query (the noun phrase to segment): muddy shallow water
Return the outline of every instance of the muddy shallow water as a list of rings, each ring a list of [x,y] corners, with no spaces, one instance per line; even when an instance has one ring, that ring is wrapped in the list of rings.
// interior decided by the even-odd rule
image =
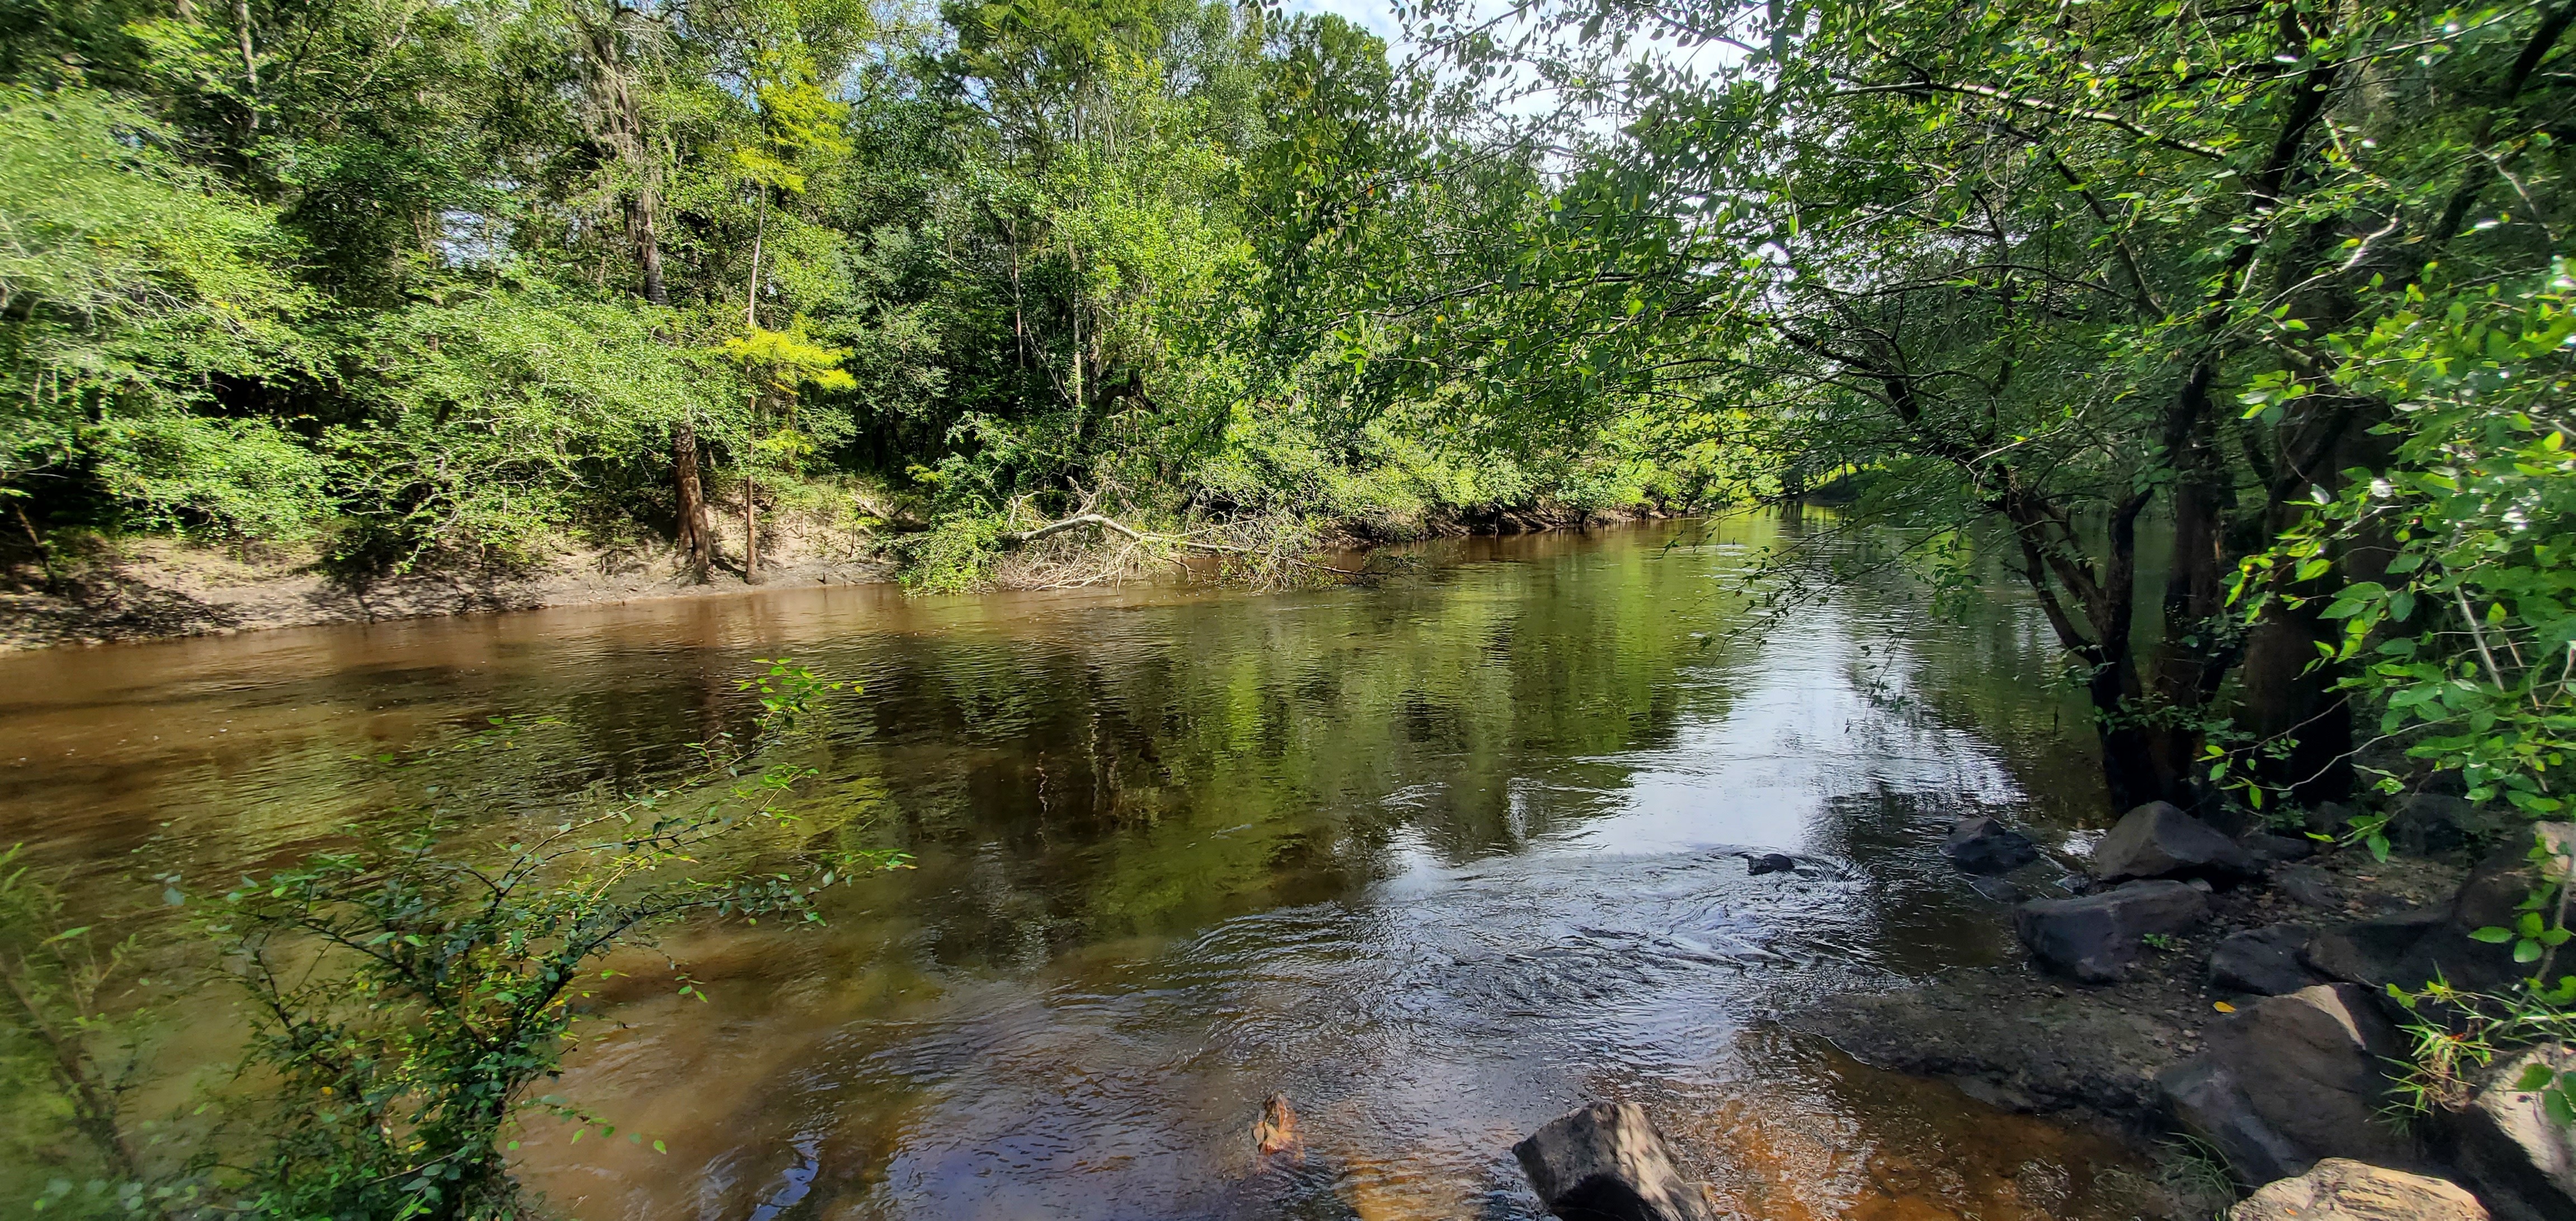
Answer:
[[[918,864],[833,899],[825,930],[687,929],[661,946],[713,999],[679,999],[659,955],[608,994],[559,1091],[668,1150],[586,1140],[532,1118],[518,1154],[522,1178],[579,1218],[1529,1217],[1535,1206],[1507,1150],[1528,1129],[1590,1097],[1643,1101],[1731,1209],[1763,1218],[2129,1218],[2140,1204],[2142,1167],[2103,1140],[1990,1110],[1945,1087],[1877,1073],[1764,1021],[1828,990],[1886,984],[2011,952],[2001,919],[1930,851],[1960,812],[2006,810],[2050,841],[2100,815],[2080,714],[2042,683],[2051,662],[2035,614],[2001,599],[1961,623],[1938,621],[1901,585],[1838,600],[1752,640],[1727,575],[1802,526],[1764,517],[1434,545],[1418,570],[1371,587],[1281,594],[1171,589],[914,600],[880,587],[330,628],[0,658],[0,835],[115,892],[137,860],[218,877],[317,842],[343,820],[413,797],[349,757],[441,742],[495,714],[549,718],[522,750],[443,765],[437,800],[489,820],[547,816],[588,790],[662,775],[680,744],[746,722],[749,659],[789,654],[866,688],[838,709],[802,810],[815,840],[906,849]],[[1303,1165],[1253,1176],[1250,1124],[1271,1091],[1294,1100],[1308,1149]],[[1742,852],[1797,853],[1796,871],[1751,877]]]

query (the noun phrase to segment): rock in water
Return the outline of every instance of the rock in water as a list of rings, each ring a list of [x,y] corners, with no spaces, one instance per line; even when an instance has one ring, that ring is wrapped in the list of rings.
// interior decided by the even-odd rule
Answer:
[[[2506,1221],[2544,1221],[2576,1217],[2576,1131],[2559,1124],[2546,1113],[2540,1093],[2514,1088],[2536,1065],[2558,1073],[2576,1071],[2576,1050],[2560,1044],[2533,1049],[2505,1064],[2458,1117],[2458,1160],[2465,1175]]]
[[[2148,880],[2077,898],[2029,901],[2015,911],[2015,933],[2044,967],[2087,983],[2108,983],[2124,977],[2137,960],[2143,939],[2148,934],[2177,934],[2209,918],[2208,896],[2181,882]]]
[[[1253,1129],[1257,1164],[1267,1166],[1276,1163],[1303,1163],[1305,1152],[1303,1142],[1297,1128],[1297,1118],[1285,1093],[1274,1093],[1265,1100],[1262,1114]]]
[[[2298,954],[2315,932],[2310,927],[2292,924],[2278,924],[2234,934],[2221,941],[2210,957],[2208,971],[2211,985],[2224,991],[2267,996],[2288,994],[2322,982],[2303,965]]]
[[[2030,897],[2023,887],[2007,878],[1992,876],[1980,876],[1973,879],[1970,884],[1975,891],[1990,901],[2007,905],[2017,905]]]
[[[1673,1166],[1666,1141],[1639,1105],[1594,1103],[1551,1122],[1514,1147],[1514,1152],[1531,1184],[1551,1214],[1569,1221],[1717,1221],[1699,1187],[1683,1180]]]
[[[1797,862],[1794,857],[1778,853],[1767,853],[1758,855],[1746,854],[1749,876],[1758,876],[1771,873],[1794,871]]]
[[[2386,1087],[2381,1066],[2400,1051],[2398,1037],[2373,1006],[2368,989],[2342,984],[2313,986],[2288,995],[2269,997],[2209,1026],[2204,1051],[2158,1074],[2157,1084],[2170,1114],[2188,1131],[2217,1148],[2243,1183],[2254,1185],[2302,1174],[2321,1159],[2341,1156],[2411,1164],[2415,1149],[2378,1118]]]
[[[2474,1196],[2451,1182],[2332,1157],[2302,1175],[2269,1183],[2229,1210],[2228,1221],[2487,1221],[2488,1215]]]
[[[2094,850],[2091,873],[2101,881],[2195,877],[2230,883],[2260,875],[2262,867],[2246,849],[2214,828],[2169,803],[2160,801],[2144,804],[2128,812]]]
[[[1958,820],[1939,851],[1961,870],[1976,874],[1998,874],[2007,872],[2038,859],[2038,850],[2028,837],[1990,817],[1977,816]]]

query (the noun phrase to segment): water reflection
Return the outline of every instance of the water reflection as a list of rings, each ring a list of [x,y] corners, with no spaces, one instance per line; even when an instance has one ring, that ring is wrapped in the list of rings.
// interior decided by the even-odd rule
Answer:
[[[440,740],[495,713],[556,718],[522,753],[432,772],[450,801],[513,816],[667,767],[669,745],[741,725],[748,705],[732,686],[753,657],[788,652],[867,686],[835,722],[808,811],[813,836],[908,849],[919,869],[867,882],[818,934],[696,929],[661,948],[715,988],[711,1004],[672,997],[658,955],[601,1003],[618,1026],[579,1053],[565,1091],[670,1148],[572,1146],[542,1122],[521,1150],[526,1177],[578,1217],[1526,1217],[1508,1145],[1536,1123],[1596,1094],[1647,1101],[1747,1216],[2128,1217],[2115,1153],[1769,1034],[1760,1019],[1810,995],[2003,953],[2000,923],[1927,849],[1959,812],[1996,807],[2044,827],[2073,827],[2096,803],[2029,615],[2001,602],[1968,626],[1933,624],[1898,587],[1818,610],[1758,644],[1725,639],[1742,608],[1723,578],[1793,523],[1742,520],[1442,545],[1421,573],[1377,587],[1270,596],[1179,590],[915,601],[872,588],[292,633],[0,658],[0,803],[13,837],[108,876],[132,846],[210,872],[289,851],[397,795],[378,781],[354,783],[346,755]],[[1297,1101],[1311,1151],[1302,1168],[1254,1176],[1248,1129],[1272,1090]],[[1794,852],[1797,870],[1753,877],[1740,853]]]

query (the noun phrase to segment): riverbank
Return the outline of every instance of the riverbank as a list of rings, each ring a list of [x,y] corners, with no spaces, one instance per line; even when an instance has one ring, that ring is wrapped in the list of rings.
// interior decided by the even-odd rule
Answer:
[[[2251,834],[2235,864],[2183,862],[2141,882],[2088,861],[2100,881],[2043,862],[2021,880],[2029,891],[2077,896],[2032,902],[2006,889],[2029,960],[1950,970],[1909,989],[1836,995],[1783,1022],[1873,1066],[1949,1082],[1980,1102],[2122,1134],[2169,1164],[2198,1162],[2170,1178],[2212,1184],[2228,1200],[2336,1157],[2455,1181],[2479,1195],[2491,1216],[2512,1221],[2562,1215],[2568,1184],[2546,1182],[2551,1149],[2572,1146],[2564,1129],[2503,1135],[2489,1116],[2540,1110],[2536,1098],[2511,1089],[2519,1047],[2463,1043],[2459,1081],[2426,1112],[2405,1108],[2413,1026],[2444,1021],[2463,1031],[2459,1009],[2425,1017],[2393,1000],[2390,986],[2419,991],[2438,978],[2472,991],[2503,992],[2520,972],[2503,947],[2470,936],[2477,928],[2506,923],[2531,880],[2515,846],[2459,833],[2475,813],[2457,799],[2420,794],[2399,813],[2398,824],[2444,841],[2420,853],[2379,858],[2356,846],[2310,854],[2301,842]],[[2131,895],[2170,894],[2192,910],[2166,931],[2144,932],[2107,906],[2126,881]],[[2115,946],[2130,958],[2109,968],[2079,952]],[[2078,903],[2092,905],[2077,918],[2046,927]]]
[[[301,627],[679,599],[726,598],[773,589],[878,583],[896,579],[900,566],[888,542],[897,536],[830,519],[786,516],[765,525],[758,583],[745,581],[738,554],[725,554],[704,582],[666,545],[573,547],[540,563],[516,565],[451,560],[411,571],[359,577],[334,572],[315,549],[206,545],[171,537],[64,536],[48,570],[23,558],[0,574],[0,652]],[[1579,512],[1543,507],[1491,508],[1442,517],[1402,534],[1346,522],[1324,532],[1325,551],[1353,556],[1421,538],[1535,533],[1671,517],[1663,508]],[[1109,549],[1088,543],[1046,569],[1100,570],[1109,579],[1133,579],[1144,570],[1085,563],[1083,557]],[[1047,580],[996,583],[1000,590],[1054,587]]]
[[[665,548],[579,547],[535,565],[450,563],[414,571],[355,579],[333,573],[311,551],[203,546],[169,538],[96,538],[58,559],[52,576],[23,568],[0,593],[0,651],[175,637],[221,635],[269,629],[672,599],[732,597],[765,589],[876,582],[890,579],[895,568],[868,535],[850,531],[788,528],[767,539],[758,583],[745,581],[738,561],[725,563],[702,583]]]

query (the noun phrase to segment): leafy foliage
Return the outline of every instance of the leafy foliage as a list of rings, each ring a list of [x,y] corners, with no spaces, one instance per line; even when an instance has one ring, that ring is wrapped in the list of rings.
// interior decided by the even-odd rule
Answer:
[[[400,833],[349,851],[326,852],[228,891],[211,923],[257,1013],[249,1061],[277,1077],[268,1144],[251,1172],[250,1209],[277,1216],[480,1217],[511,1215],[515,1198],[505,1171],[504,1135],[531,1105],[613,1137],[617,1129],[560,1098],[527,1093],[555,1072],[576,1034],[582,985],[610,951],[688,917],[815,920],[814,896],[847,877],[900,862],[896,856],[845,853],[787,868],[706,876],[687,868],[743,827],[788,819],[780,804],[813,768],[763,755],[821,718],[820,697],[841,687],[786,659],[741,684],[761,696],[761,732],[751,741],[702,743],[697,783],[639,794],[487,848],[454,842],[458,829],[433,809]],[[523,727],[503,720],[456,749],[508,750]]]

